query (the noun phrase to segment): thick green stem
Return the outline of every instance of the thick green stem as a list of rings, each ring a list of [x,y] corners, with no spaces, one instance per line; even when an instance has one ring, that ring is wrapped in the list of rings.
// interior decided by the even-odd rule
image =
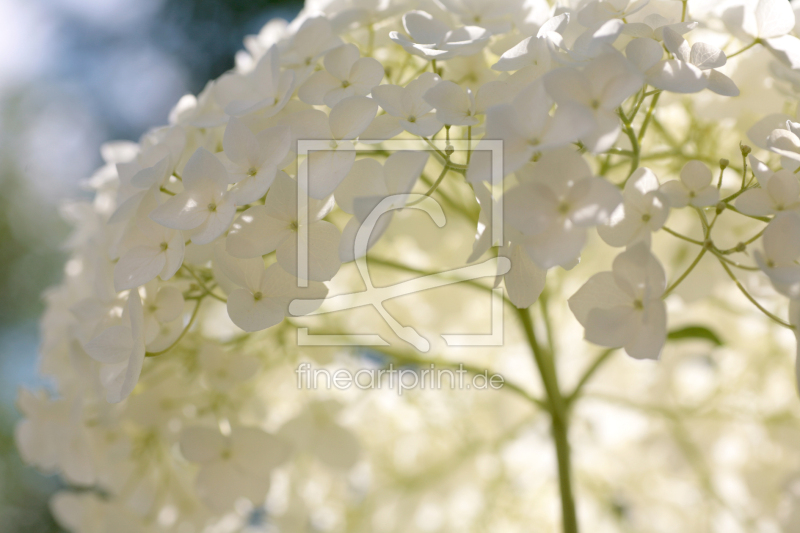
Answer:
[[[569,428],[568,412],[566,402],[559,388],[555,366],[552,354],[546,352],[538,342],[529,312],[521,308],[517,312],[541,376],[547,396],[547,400],[552,423],[551,429],[556,450],[562,511],[563,533],[579,533],[576,508],[572,485],[571,452],[568,436]]]

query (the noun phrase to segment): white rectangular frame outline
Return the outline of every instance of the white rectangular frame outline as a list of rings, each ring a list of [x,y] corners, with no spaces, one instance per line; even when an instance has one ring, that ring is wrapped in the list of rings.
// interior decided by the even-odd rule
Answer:
[[[403,140],[372,141],[358,142],[363,147],[357,148],[355,144],[347,141],[347,146],[340,149],[362,152],[387,151],[394,152],[406,150],[434,152],[438,150],[444,153],[448,145],[456,151],[491,152],[491,164],[490,183],[493,192],[499,191],[504,178],[503,169],[503,140],[453,140],[449,142],[442,140],[407,139]],[[298,221],[297,250],[297,277],[298,287],[308,287],[308,249],[300,244],[308,241],[308,195],[301,192],[308,190],[308,165],[299,164],[300,155],[307,158],[310,151],[332,151],[331,140],[297,140],[297,191],[297,205]],[[448,346],[501,346],[503,342],[503,301],[501,288],[494,288],[492,292],[492,301],[491,334],[441,334]],[[351,334],[331,335],[314,335],[309,333],[307,328],[298,328],[298,345],[355,346],[364,346],[387,345],[388,343],[378,335],[355,335]],[[492,243],[503,243],[503,202],[502,197],[492,205]],[[500,328],[496,329],[495,324],[500,324]],[[484,342],[474,342],[480,338]],[[481,148],[476,150],[479,143]]]

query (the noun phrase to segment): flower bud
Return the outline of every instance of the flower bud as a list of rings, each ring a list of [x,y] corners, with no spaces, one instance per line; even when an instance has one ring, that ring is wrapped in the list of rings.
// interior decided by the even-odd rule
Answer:
[[[719,161],[719,165],[721,170],[725,170],[729,165],[730,164],[729,160],[725,158],[721,158]]]
[[[740,142],[740,150],[743,156],[746,157],[752,152],[752,148],[747,145],[745,145]]]

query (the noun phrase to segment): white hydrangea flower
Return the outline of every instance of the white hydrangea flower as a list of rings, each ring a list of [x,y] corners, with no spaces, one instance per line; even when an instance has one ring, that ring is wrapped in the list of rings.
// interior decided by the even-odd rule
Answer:
[[[628,180],[623,190],[623,201],[611,215],[608,225],[598,226],[598,233],[603,240],[610,245],[619,247],[628,246],[641,241],[649,245],[652,233],[660,229],[666,221],[669,215],[670,204],[667,196],[660,188],[660,184],[656,175],[649,168],[641,167]]]
[[[488,108],[505,102],[510,99],[512,89],[510,85],[502,81],[495,81],[482,85],[475,95],[468,87],[465,92],[457,83],[442,80],[433,87],[424,93],[423,99],[435,109],[436,119],[443,124],[450,125],[474,126],[480,123],[477,115],[484,115]]]
[[[210,507],[223,511],[230,510],[238,497],[245,497],[256,503],[260,503],[265,498],[270,486],[270,473],[288,458],[291,450],[286,443],[272,435],[257,428],[249,427],[233,427],[229,435],[223,435],[218,430],[202,427],[188,427],[181,432],[179,443],[181,454],[189,461],[200,465],[195,482],[195,486],[202,501]]]
[[[272,183],[278,170],[289,152],[291,139],[290,130],[287,126],[278,126],[266,129],[255,134],[239,119],[231,117],[226,127],[222,142],[223,150],[218,156],[228,172],[229,181],[236,184],[230,191],[236,205],[245,205],[256,201],[264,196]]]
[[[373,126],[363,133],[364,138],[371,140],[385,140],[395,136],[404,130],[423,137],[430,137],[437,133],[444,126],[433,114],[433,106],[424,100],[424,96],[428,90],[435,86],[440,80],[439,76],[428,72],[421,75],[405,87],[388,84],[379,86],[373,89],[372,96],[386,112],[386,115],[381,115],[374,121]]]
[[[442,60],[461,55],[466,56],[476,54],[487,45],[492,34],[489,30],[479,26],[465,26],[452,30],[443,22],[423,11],[412,11],[403,15],[403,26],[408,36],[396,31],[389,32],[389,37],[404,48],[408,53],[422,57],[429,60]]]
[[[588,134],[594,127],[593,113],[579,103],[565,101],[557,107],[553,115],[549,115],[553,102],[540,81],[536,81],[523,89],[511,103],[494,106],[487,111],[485,139],[499,139],[503,141],[503,170],[504,176],[513,173],[531,160],[536,153],[559,148]],[[468,170],[468,179],[472,182],[489,179],[491,175],[489,154],[480,143],[476,149],[475,159]]]
[[[630,356],[639,359],[658,359],[666,339],[667,314],[662,295],[666,288],[666,276],[661,265],[645,244],[638,243],[616,257],[610,272],[602,272],[594,275],[569,300],[570,308],[585,330],[586,340],[602,346],[623,347]]]
[[[228,191],[229,176],[224,166],[215,156],[203,148],[199,148],[191,157],[184,170],[183,181],[184,190],[168,199],[150,213],[150,218],[164,227],[187,231],[192,241],[197,244],[208,244],[225,232],[232,221],[236,211],[235,201]]]
[[[324,298],[328,292],[324,284],[312,281],[306,288],[297,287],[297,279],[287,273],[276,263],[265,269],[262,258],[241,259],[230,256],[221,249],[217,249],[214,259],[216,265],[236,288],[227,295],[227,313],[235,325],[247,332],[253,332],[263,330],[279,324],[288,314],[288,305],[294,298],[307,298],[311,299]]]
[[[347,262],[356,259],[355,241],[357,233],[372,210],[387,196],[408,194],[420,176],[429,158],[429,152],[399,151],[388,157],[383,165],[373,159],[363,159],[356,161],[348,175],[337,189],[334,196],[336,203],[342,211],[354,215],[348,222],[343,231],[339,247],[340,261]],[[387,229],[394,215],[393,210],[381,215],[372,231],[368,243],[368,249],[376,243]]]
[[[260,257],[275,251],[278,264],[288,273],[298,277],[297,257],[298,253],[298,231],[301,226],[306,224],[306,220],[301,220],[297,211],[297,183],[281,171],[277,177],[263,206],[254,206],[248,209],[237,218],[226,239],[226,249],[233,257],[246,258]],[[327,281],[335,275],[340,266],[339,253],[339,243],[341,234],[337,227],[323,219],[333,206],[331,201],[322,202],[311,199],[309,205],[307,232],[307,241],[299,244],[308,248],[308,279],[315,281]]]
[[[363,133],[373,121],[379,107],[375,100],[361,96],[352,96],[342,100],[331,110],[329,116],[318,110],[308,110],[290,115],[291,120],[287,119],[283,122],[292,128],[293,140],[323,140],[328,142],[329,149],[313,151],[300,163],[308,177],[308,193],[311,198],[321,200],[331,195],[350,170],[356,158],[353,141]]]
[[[277,113],[285,106],[292,94],[295,80],[293,71],[280,70],[280,55],[276,47],[272,47],[259,61],[251,72],[244,75],[234,72],[225,75],[218,80],[215,87],[215,97],[217,102],[229,116],[241,116],[252,113],[258,113],[262,115],[271,116]]]
[[[797,261],[800,256],[800,213],[793,211],[777,214],[767,227],[761,240],[763,251],[756,250],[754,256],[759,266],[764,272],[778,291],[794,299],[800,298],[800,265]]]
[[[130,292],[121,320],[121,324],[113,325],[105,329],[83,346],[87,353],[94,359],[103,364],[101,371],[101,380],[106,390],[106,397],[109,403],[118,403],[129,396],[139,379],[145,357],[145,332],[144,315],[141,298],[136,288]]]
[[[587,229],[607,222],[611,214],[621,202],[622,198],[617,188],[601,178],[593,177],[590,168],[583,158],[573,151],[558,151],[545,154],[533,167],[532,176],[521,184],[509,190],[504,197],[505,216],[509,224],[523,235],[524,240],[518,244],[523,245],[530,258],[544,269],[572,264],[579,256],[585,244]]]
[[[313,73],[298,90],[298,97],[304,102],[317,105],[324,104],[331,108],[345,98],[352,96],[366,96],[379,84],[384,75],[384,68],[376,59],[369,57],[361,57],[357,47],[352,44],[344,44],[328,52],[323,59],[324,70]]]
[[[563,13],[551,18],[541,26],[535,36],[528,37],[502,54],[500,58],[491,68],[500,72],[516,71],[528,68],[532,71],[530,75],[537,78],[550,70],[553,63],[553,55],[556,48],[562,46],[563,40],[562,34],[566,30],[569,20],[569,13]]]
[[[800,211],[800,184],[796,175],[786,170],[781,170],[772,174],[761,183],[761,187],[747,190],[736,199],[735,206],[743,213],[754,216],[771,216],[783,211]]]
[[[669,205],[674,208],[682,208],[690,205],[694,207],[706,207],[716,205],[719,200],[719,190],[712,184],[713,176],[709,168],[702,161],[693,160],[686,163],[680,171],[680,180],[670,180],[661,185],[659,190],[666,195],[669,201]],[[741,196],[736,202],[741,202]]]
[[[596,27],[612,19],[625,19],[644,8],[649,2],[649,0],[636,0],[632,2],[629,0],[592,0],[584,5],[578,12],[577,19],[579,23],[586,27]]]
[[[591,152],[602,152],[608,150],[615,142],[621,130],[620,120],[615,111],[622,102],[641,88],[644,81],[642,75],[619,52],[609,52],[594,59],[581,71],[571,68],[562,68],[553,71],[544,76],[544,83],[548,93],[559,106],[578,106],[594,118],[594,128],[587,134],[582,135],[580,139]]]

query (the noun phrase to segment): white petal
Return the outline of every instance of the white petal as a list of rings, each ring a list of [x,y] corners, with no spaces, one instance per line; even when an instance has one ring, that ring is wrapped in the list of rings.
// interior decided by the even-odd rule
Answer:
[[[377,160],[369,158],[356,161],[348,174],[337,188],[335,194],[336,204],[347,213],[354,214],[353,200],[359,196],[379,196],[389,194],[384,179],[384,169]]]
[[[398,117],[402,115],[403,103],[403,99],[405,92],[404,88],[397,85],[386,84],[373,88],[372,93],[373,99],[385,110],[391,115]]]
[[[740,93],[739,89],[731,79],[725,75],[715,70],[712,70],[707,73],[708,85],[708,89],[717,94],[724,96],[734,97],[739,95]]]
[[[326,281],[331,279],[338,271],[341,264],[339,254],[339,245],[342,233],[332,224],[321,220],[308,226],[308,241],[299,243],[301,247],[305,246],[307,251],[308,281]],[[279,265],[288,273],[296,277],[304,277],[298,270],[298,237],[292,236],[281,243],[276,252],[276,257]]]
[[[757,37],[765,39],[779,37],[790,33],[794,27],[795,23],[795,16],[791,3],[780,0],[759,0],[755,8],[755,16],[757,33]]]
[[[719,190],[715,187],[710,185],[700,190],[694,192],[694,196],[691,200],[691,205],[698,207],[708,207],[716,205],[720,199],[720,195]]]
[[[233,323],[246,332],[253,332],[263,330],[278,324],[284,319],[284,311],[282,306],[277,302],[262,295],[257,299],[253,292],[247,289],[236,289],[227,296],[227,312]]]
[[[183,235],[179,231],[175,231],[167,243],[167,249],[165,250],[166,260],[164,267],[159,274],[160,278],[165,281],[171,279],[174,274],[178,271],[182,265],[185,252],[185,244]]]
[[[397,194],[410,192],[419,177],[423,171],[430,155],[428,151],[397,151],[388,157],[384,164],[384,176],[389,194]]]
[[[210,214],[208,206],[212,198],[209,194],[202,191],[184,191],[170,198],[164,203],[151,212],[149,216],[154,221],[166,227],[179,230],[190,230],[201,226],[206,220]]]
[[[348,139],[354,139],[360,135],[369,125],[375,117],[379,106],[375,100],[362,96],[352,96],[341,101],[332,109],[329,117],[330,129],[335,139],[339,140]]]
[[[628,343],[635,335],[639,326],[637,322],[637,312],[629,305],[622,305],[607,309],[596,308],[591,310],[588,315],[585,326],[585,339],[595,344],[608,347],[621,347]]]
[[[662,46],[655,40],[649,38],[633,39],[627,46],[625,50],[627,58],[631,61],[638,70],[645,72],[661,60],[664,52]]]
[[[666,287],[666,275],[663,268],[658,260],[650,251],[647,245],[640,243],[629,248],[614,259],[612,270],[617,286],[633,298],[641,298],[643,294],[648,299],[660,297]]]
[[[359,142],[367,144],[375,142],[381,142],[392,138],[403,132],[403,127],[401,126],[397,117],[387,113],[387,114],[378,115],[372,122],[368,128],[362,132]]]
[[[355,161],[356,151],[348,149],[340,149],[338,150],[316,151],[311,153],[308,158],[301,163],[300,172],[307,171],[308,185],[308,195],[314,199],[321,200],[333,194],[336,189],[351,169]]]
[[[306,103],[316,105],[320,105],[324,103],[325,97],[329,92],[342,87],[342,81],[329,73],[325,71],[318,71],[311,75],[298,90],[298,96],[300,100]]]
[[[694,65],[673,59],[659,62],[649,70],[646,73],[648,83],[660,89],[678,93],[693,93],[698,92],[706,88],[708,84],[708,79],[704,76],[702,71]]]
[[[351,44],[344,44],[328,52],[323,60],[323,65],[328,72],[340,80],[348,80],[351,69],[360,56],[357,45]]]
[[[689,62],[694,65],[703,70],[710,69],[715,69],[724,66],[727,60],[726,55],[718,48],[710,44],[698,42],[692,45],[689,58]]]
[[[512,268],[503,276],[509,300],[517,307],[523,309],[528,307],[537,301],[545,286],[547,271],[538,267],[528,256],[520,246],[513,245],[511,249],[510,259]]]
[[[166,255],[160,247],[150,246],[138,246],[125,253],[116,264],[114,270],[114,286],[117,291],[136,288],[155,278],[162,270],[166,263]]]
[[[436,44],[443,40],[448,29],[446,24],[434,18],[429,14],[423,11],[415,11],[407,12],[403,17],[403,25],[407,32],[416,43],[427,44]]]
[[[780,61],[789,68],[795,70],[800,68],[800,39],[792,35],[783,35],[783,36],[762,41],[763,45]]]
[[[768,149],[767,144],[767,140],[770,134],[773,130],[785,128],[787,120],[791,120],[789,116],[781,113],[777,113],[768,115],[757,122],[747,131],[747,135],[750,141],[756,146],[763,149]],[[767,177],[773,173],[770,171]],[[758,172],[755,176],[759,177]]]
[[[194,244],[201,245],[210,243],[227,231],[231,224],[236,213],[236,205],[231,197],[227,197],[221,201],[217,202],[215,210],[209,213],[203,224],[190,233],[191,239]]]
[[[379,61],[370,57],[366,57],[358,60],[353,66],[350,73],[350,84],[358,88],[358,94],[363,95],[370,93],[373,88],[379,85],[385,74],[384,68]]]
[[[698,191],[703,189],[712,183],[713,176],[710,170],[703,162],[696,160],[691,160],[685,164],[682,168],[680,175],[681,180],[689,190]]]
[[[770,133],[767,139],[767,147],[772,151],[780,155],[796,161],[800,161],[800,138],[790,131],[783,129],[776,129]]]
[[[257,476],[266,477],[277,467],[288,459],[291,450],[287,442],[257,428],[239,427],[233,430],[230,436],[233,460],[241,470]]]
[[[641,314],[642,319],[638,329],[630,340],[624,344],[626,353],[630,356],[637,359],[650,359],[657,360],[666,341],[667,331],[667,319],[666,306],[662,300],[654,300],[649,303]]]
[[[198,148],[190,158],[186,164],[182,177],[184,187],[189,190],[196,189],[209,189],[219,193],[226,192],[229,180],[227,171],[218,158],[204,148]],[[253,150],[257,150],[256,146]]]
[[[181,291],[174,287],[170,286],[166,286],[159,289],[154,303],[156,307],[155,315],[158,321],[163,323],[170,322],[178,318],[182,314],[184,307],[184,299]]]
[[[671,28],[668,27],[663,29],[663,37],[664,43],[669,52],[675,55],[676,60],[683,62],[689,62],[691,49],[685,39],[678,33]]]
[[[235,117],[231,117],[227,124],[223,138],[223,147],[225,154],[232,162],[245,169],[251,167],[257,166],[260,162],[260,147],[255,135],[252,132],[243,122]]]
[[[445,124],[455,125],[476,123],[473,117],[467,117],[471,110],[471,102],[464,90],[458,85],[449,81],[440,81],[439,83],[427,91],[423,97],[426,102],[436,109],[436,116],[439,121]]]
[[[207,428],[195,426],[186,428],[182,431],[179,440],[179,445],[181,453],[186,460],[196,463],[205,463],[220,459],[227,446],[227,439],[216,429]]]
[[[617,306],[630,304],[630,298],[620,291],[611,272],[601,272],[592,276],[568,301],[570,309],[578,321],[585,327],[588,320],[589,313],[594,309],[608,309]]]
[[[226,239],[226,251],[234,257],[245,258],[261,257],[274,251],[282,241],[288,238],[293,238],[293,234],[290,230],[288,221],[272,217],[270,211],[266,206],[254,206],[242,213],[233,224]]]
[[[105,364],[112,364],[124,362],[130,355],[133,346],[132,331],[130,327],[120,325],[116,325],[103,330],[100,334],[89,341],[84,347],[86,353],[94,359]]]
[[[586,228],[574,226],[555,226],[539,234],[528,237],[525,242],[525,249],[529,256],[543,269],[547,269],[557,266],[563,266],[572,264],[578,258],[586,242]]]
[[[667,196],[671,207],[676,208],[682,208],[688,206],[690,199],[689,192],[680,180],[671,180],[666,182],[661,186],[660,191]]]

